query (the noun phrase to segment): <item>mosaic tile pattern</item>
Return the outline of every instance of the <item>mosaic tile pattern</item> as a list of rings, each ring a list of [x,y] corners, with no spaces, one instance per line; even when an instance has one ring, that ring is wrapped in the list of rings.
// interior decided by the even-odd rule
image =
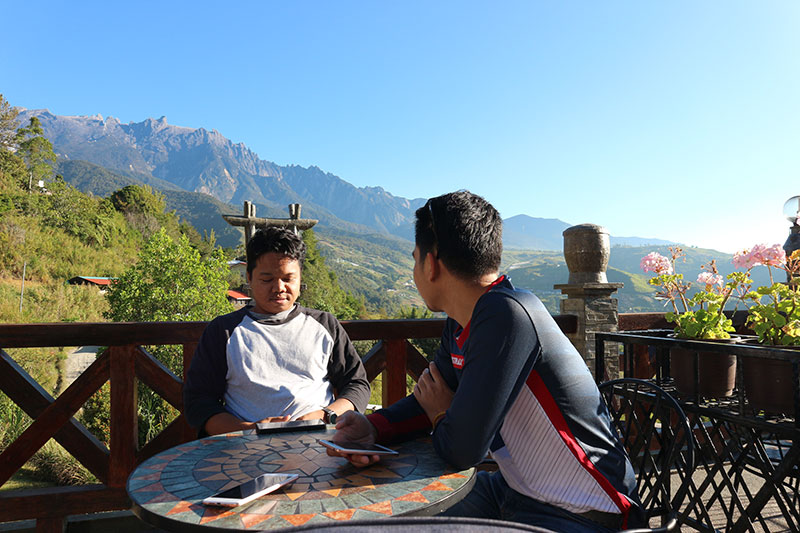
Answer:
[[[273,529],[321,522],[382,517],[418,512],[468,486],[474,470],[454,471],[435,454],[429,439],[410,441],[394,447],[401,455],[384,458],[378,463],[367,468],[355,468],[342,458],[328,456],[317,440],[331,437],[334,430],[260,435],[251,431],[207,438],[181,445],[156,455],[140,465],[129,478],[127,488],[136,513],[143,519],[159,527],[175,530],[199,529],[200,525],[236,529]],[[264,473],[297,473],[301,476],[291,485],[239,507],[227,508],[205,506],[200,502],[206,497]]]

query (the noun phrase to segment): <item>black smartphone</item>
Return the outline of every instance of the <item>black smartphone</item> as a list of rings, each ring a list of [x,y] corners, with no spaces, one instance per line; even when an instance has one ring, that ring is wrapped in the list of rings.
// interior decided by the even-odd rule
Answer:
[[[326,425],[324,421],[320,419],[314,420],[298,420],[282,422],[257,423],[257,433],[261,434],[266,433],[286,432],[290,431],[307,430],[326,429]]]
[[[281,487],[293,482],[300,476],[297,474],[281,474],[267,473],[259,476],[251,480],[231,488],[218,493],[203,500],[204,504],[209,505],[229,507],[235,507],[249,502],[263,495],[274,491]]]

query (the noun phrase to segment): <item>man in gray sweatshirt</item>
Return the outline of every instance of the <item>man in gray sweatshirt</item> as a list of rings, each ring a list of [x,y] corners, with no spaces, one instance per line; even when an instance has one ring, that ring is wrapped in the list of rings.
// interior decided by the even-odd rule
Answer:
[[[315,419],[332,420],[337,415],[350,410],[364,411],[369,398],[369,384],[360,358],[339,321],[331,313],[299,306],[295,302],[300,293],[301,273],[305,255],[305,245],[301,238],[288,229],[271,227],[257,232],[247,244],[247,278],[252,290],[254,305],[216,318],[209,323],[200,340],[184,384],[184,403],[187,420],[202,436],[255,428],[258,422]]]

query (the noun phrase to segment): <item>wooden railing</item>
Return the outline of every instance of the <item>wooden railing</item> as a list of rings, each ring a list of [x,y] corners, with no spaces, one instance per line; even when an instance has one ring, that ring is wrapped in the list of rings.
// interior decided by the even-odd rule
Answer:
[[[182,378],[174,375],[142,347],[150,345],[181,345],[183,349],[184,376],[206,322],[184,322],[180,323],[96,323],[0,324],[0,390],[33,419],[32,424],[0,454],[0,488],[52,437],[100,480],[100,484],[86,486],[0,491],[0,522],[36,519],[36,531],[63,531],[66,516],[129,508],[125,486],[127,478],[136,465],[158,452],[194,438],[195,434],[182,415],[140,449],[138,445],[137,412],[137,380],[141,381],[182,413]],[[406,395],[406,374],[416,380],[429,363],[407,339],[440,338],[444,323],[441,319],[348,321],[343,323],[351,339],[379,341],[363,359],[370,382],[382,373],[383,404],[388,406]],[[79,346],[85,345],[108,346],[87,369],[55,399],[17,364],[4,350],[10,348]],[[111,383],[111,428],[109,449],[73,417],[88,399],[107,382]],[[557,316],[556,320],[564,332],[575,332],[577,324],[575,316]]]

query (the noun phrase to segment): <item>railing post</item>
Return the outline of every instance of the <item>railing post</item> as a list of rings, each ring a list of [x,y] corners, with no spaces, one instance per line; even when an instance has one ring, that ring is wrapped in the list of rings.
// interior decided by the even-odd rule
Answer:
[[[383,386],[382,391],[382,402],[384,407],[388,406],[398,401],[406,396],[407,351],[405,339],[392,339],[390,340],[384,340],[386,351],[386,368],[383,372],[382,377]]]
[[[54,518],[38,518],[36,521],[36,533],[63,533],[66,529],[66,519],[63,517],[58,517]]]
[[[196,350],[198,343],[188,343],[183,346],[183,370],[182,381],[185,385],[187,375],[194,353]],[[181,416],[183,420],[182,435],[184,442],[188,442],[197,438],[197,432],[189,424],[186,420],[184,412],[186,412],[182,406],[181,411]]]
[[[110,454],[109,476],[108,485],[112,487],[124,487],[128,476],[136,466],[136,455],[138,447],[137,404],[137,390],[135,372],[135,365],[136,347],[132,345],[114,346],[109,348],[110,362],[111,403]]]
[[[575,332],[566,334],[583,357],[590,370],[595,374],[595,344],[594,331],[615,332],[618,328],[618,315],[617,300],[611,297],[613,293],[623,286],[623,283],[609,283],[606,276],[606,270],[610,253],[609,234],[603,227],[592,224],[584,224],[568,228],[563,232],[564,240],[564,254],[569,271],[569,279],[567,284],[558,284],[553,287],[560,290],[567,298],[561,300],[561,314],[571,314],[577,316],[577,328]],[[605,355],[606,371],[610,379],[619,376],[619,358],[612,356],[607,346]]]

